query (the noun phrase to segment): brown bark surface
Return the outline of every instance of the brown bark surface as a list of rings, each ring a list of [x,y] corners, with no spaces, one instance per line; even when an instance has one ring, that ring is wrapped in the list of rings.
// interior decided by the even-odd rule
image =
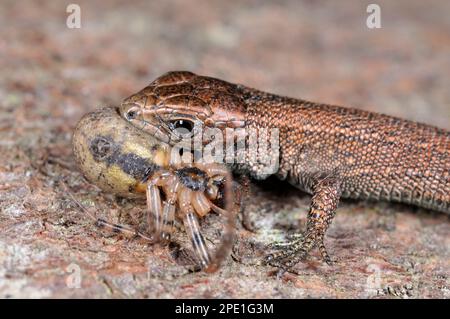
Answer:
[[[450,225],[448,216],[404,205],[344,201],[341,205],[325,242],[336,263],[331,267],[320,262],[318,252],[296,267],[296,273],[277,279],[270,267],[257,265],[265,252],[264,245],[282,238],[283,233],[303,227],[310,197],[275,179],[253,184],[253,195],[247,209],[257,229],[255,234],[241,228],[233,257],[215,274],[189,273],[183,265],[186,256],[175,247],[165,248],[151,246],[143,240],[131,239],[96,228],[91,220],[73,204],[61,184],[63,180],[82,204],[103,219],[143,228],[143,202],[115,198],[85,181],[76,168],[71,151],[71,133],[82,114],[104,105],[116,105],[165,71],[185,69],[280,94],[328,103],[348,105],[419,121],[450,129],[450,26],[448,1],[378,1],[382,11],[382,29],[369,30],[366,26],[366,1],[293,1],[276,4],[242,0],[242,5],[220,1],[107,2],[77,1],[81,8],[81,29],[68,29],[65,4],[51,1],[3,1],[0,5],[0,297],[181,298],[231,297],[254,298],[358,297],[395,298],[401,297],[450,298]],[[204,223],[206,236],[217,240],[219,217],[210,215]],[[178,234],[179,247],[189,248],[184,234]]]

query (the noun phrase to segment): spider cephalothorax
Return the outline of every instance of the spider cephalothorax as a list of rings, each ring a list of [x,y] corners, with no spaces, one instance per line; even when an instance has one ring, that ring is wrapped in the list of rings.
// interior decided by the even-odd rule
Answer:
[[[194,191],[205,191],[208,186],[209,179],[205,172],[196,167],[186,167],[177,169],[176,174],[182,184],[187,187]]]

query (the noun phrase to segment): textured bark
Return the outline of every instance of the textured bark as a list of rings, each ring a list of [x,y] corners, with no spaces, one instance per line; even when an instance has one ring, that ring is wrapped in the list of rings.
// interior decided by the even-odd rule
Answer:
[[[125,238],[97,228],[68,198],[60,184],[63,179],[79,201],[106,220],[143,227],[144,202],[116,199],[86,182],[75,168],[70,145],[71,132],[81,115],[101,105],[115,104],[167,70],[186,69],[286,95],[391,114],[450,129],[450,73],[450,26],[447,21],[450,4],[446,1],[434,1],[434,6],[418,1],[378,2],[382,9],[382,29],[370,30],[365,27],[366,7],[359,0],[346,3],[287,1],[283,5],[246,2],[242,5],[206,1],[195,5],[188,2],[138,3],[121,2],[105,4],[80,1],[82,16],[82,29],[67,29],[64,5],[57,2],[6,2],[0,4],[0,177],[0,297],[57,297],[136,298],[245,297],[292,298],[315,297],[450,297],[450,224],[447,216],[408,206],[347,201],[341,204],[328,234],[327,248],[337,263],[331,267],[319,261],[318,252],[295,268],[299,275],[287,274],[280,280],[273,276],[272,268],[251,265],[260,261],[265,252],[264,245],[299,227],[298,219],[305,221],[310,197],[274,179],[252,186],[254,193],[248,207],[257,230],[256,235],[240,228],[234,256],[217,274],[188,273],[183,265],[189,261],[189,253],[178,248],[190,246],[182,233],[176,238],[179,243],[168,248],[152,247],[142,240]],[[205,235],[214,240],[219,219],[211,215],[204,223]]]

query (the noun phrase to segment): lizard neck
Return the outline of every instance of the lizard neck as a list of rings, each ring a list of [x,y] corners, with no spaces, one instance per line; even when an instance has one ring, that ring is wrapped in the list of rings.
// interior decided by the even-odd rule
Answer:
[[[295,136],[295,131],[301,131],[297,120],[301,115],[301,108],[304,107],[303,101],[264,92],[248,88],[242,88],[242,96],[245,106],[245,120],[247,156],[246,157],[246,168],[252,176],[259,179],[263,179],[273,174],[283,179],[286,178],[285,168],[286,152],[285,143],[289,141],[291,136]]]

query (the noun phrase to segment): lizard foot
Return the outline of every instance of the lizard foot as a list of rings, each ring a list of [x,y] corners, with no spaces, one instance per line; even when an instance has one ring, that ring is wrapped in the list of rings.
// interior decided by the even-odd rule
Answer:
[[[299,234],[293,235],[289,241],[282,243],[269,244],[269,249],[276,250],[265,257],[265,263],[272,266],[279,268],[285,271],[289,271],[294,266],[301,261],[305,260],[308,255],[313,248],[318,247],[321,254],[322,258],[327,264],[331,265],[332,261],[327,251],[323,242],[324,236],[319,234],[316,232],[307,232],[304,234]]]
[[[290,246],[294,245],[294,243],[302,241],[304,237],[304,233],[293,233],[295,234],[290,234],[286,236],[286,240],[284,241],[279,241],[268,244],[267,247],[270,250],[279,250],[284,249]]]

